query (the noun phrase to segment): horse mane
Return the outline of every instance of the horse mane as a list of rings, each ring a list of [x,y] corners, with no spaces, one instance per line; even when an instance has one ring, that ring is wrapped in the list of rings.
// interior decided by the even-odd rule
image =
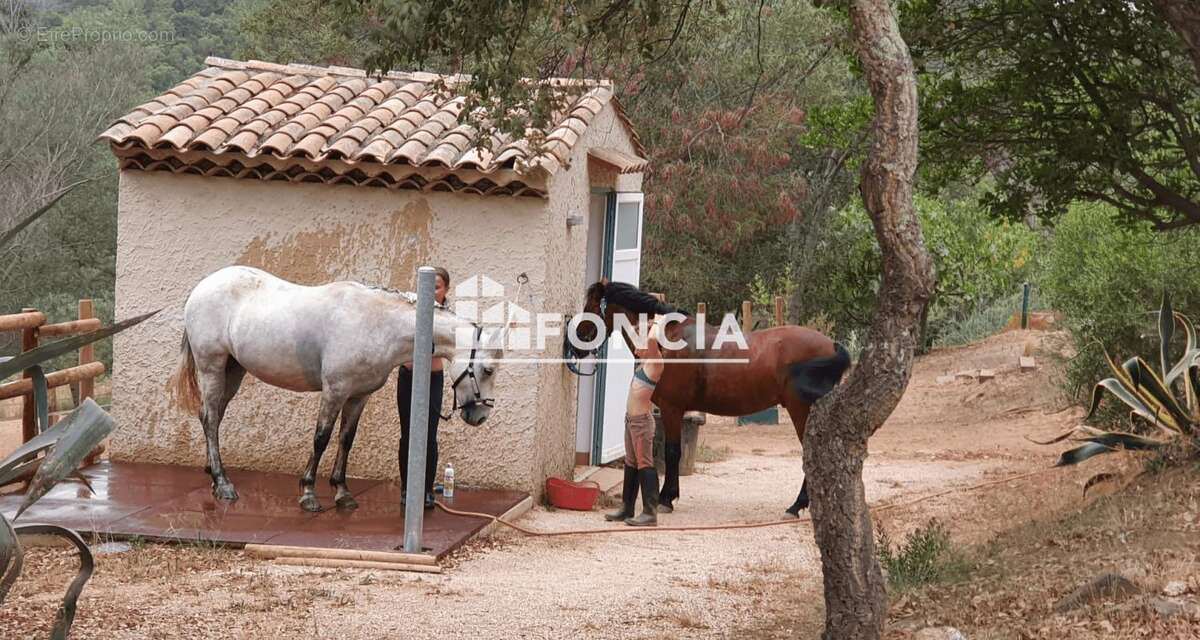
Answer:
[[[662,302],[655,296],[628,283],[614,281],[606,284],[599,282],[595,283],[589,287],[588,292],[589,297],[596,293],[602,293],[607,300],[611,303],[617,304],[635,313],[651,313],[661,315],[669,313],[680,313],[687,316],[692,316],[688,311]]]

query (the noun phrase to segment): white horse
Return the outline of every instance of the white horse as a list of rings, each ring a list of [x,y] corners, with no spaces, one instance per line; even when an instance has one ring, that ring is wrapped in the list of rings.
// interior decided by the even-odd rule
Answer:
[[[212,477],[215,498],[233,501],[239,498],[220,461],[219,428],[226,409],[247,372],[268,384],[293,391],[321,393],[313,452],[300,482],[300,506],[309,512],[321,509],[314,490],[316,472],[339,413],[342,417],[339,449],[331,477],[338,509],[354,509],[357,505],[346,484],[347,461],[361,414],[369,395],[383,386],[392,370],[413,358],[416,310],[410,296],[353,282],[336,282],[319,286],[297,285],[250,266],[225,267],[203,279],[190,293],[184,309],[185,326],[179,366],[170,386],[178,406],[199,416],[207,441],[207,471]],[[454,405],[468,424],[479,425],[487,419],[493,403],[491,392],[500,350],[481,348],[482,330],[448,312],[434,309],[433,356],[452,359],[449,371],[453,381]],[[474,332],[475,344],[468,348],[456,348],[456,336],[462,327]]]

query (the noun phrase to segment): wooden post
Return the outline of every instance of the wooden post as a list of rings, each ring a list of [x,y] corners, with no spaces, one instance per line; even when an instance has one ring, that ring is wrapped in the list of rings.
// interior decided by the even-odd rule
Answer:
[[[1023,330],[1028,329],[1030,306],[1030,283],[1024,282],[1022,289],[1023,296],[1022,299],[1022,304],[1020,320],[1020,328]]]
[[[94,398],[94,388],[95,382],[94,378],[79,380],[76,397],[76,407],[86,398]],[[89,299],[81,299],[78,304],[78,320],[85,320],[94,318],[93,300]],[[88,344],[79,349],[79,364],[84,365],[93,362],[95,358],[94,351],[94,344]]]
[[[701,302],[697,304],[697,315],[702,316],[706,315],[707,311],[707,306],[705,302]]]
[[[742,330],[744,334],[749,334],[753,328],[752,305],[751,301],[743,301],[742,306]]]
[[[36,404],[33,394],[23,396],[22,405],[22,442],[28,442],[37,435],[37,411]],[[38,346],[38,331],[36,327],[22,329],[22,352],[30,351]],[[33,378],[27,370],[22,373],[22,378]],[[32,308],[24,308],[22,312],[37,312]]]
[[[59,404],[58,399],[58,388],[50,388],[48,391],[48,426],[52,426],[57,423],[58,419]]]
[[[775,326],[784,326],[784,296],[777,295],[774,299]]]

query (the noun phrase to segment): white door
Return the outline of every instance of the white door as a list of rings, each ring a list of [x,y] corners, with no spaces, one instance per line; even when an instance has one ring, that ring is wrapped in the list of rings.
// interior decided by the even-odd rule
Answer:
[[[606,365],[603,380],[603,426],[599,449],[600,463],[606,463],[624,455],[624,421],[627,397],[633,374],[633,356],[623,338],[615,333],[608,342],[607,357],[610,362]],[[618,193],[612,218],[611,251],[607,254],[611,257],[609,280],[640,285],[640,266],[643,208],[643,195],[639,193]]]

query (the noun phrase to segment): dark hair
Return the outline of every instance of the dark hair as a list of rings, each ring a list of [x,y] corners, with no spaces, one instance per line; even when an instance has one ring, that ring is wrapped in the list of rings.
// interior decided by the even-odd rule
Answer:
[[[451,283],[450,276],[447,270],[443,267],[438,266],[434,268],[436,276],[440,276],[448,289]]]
[[[634,313],[652,313],[656,314],[679,313],[690,315],[687,311],[662,302],[655,296],[628,283],[614,281],[606,284],[598,282],[590,286],[588,292],[589,297],[598,293],[607,299],[609,303],[617,304]]]

